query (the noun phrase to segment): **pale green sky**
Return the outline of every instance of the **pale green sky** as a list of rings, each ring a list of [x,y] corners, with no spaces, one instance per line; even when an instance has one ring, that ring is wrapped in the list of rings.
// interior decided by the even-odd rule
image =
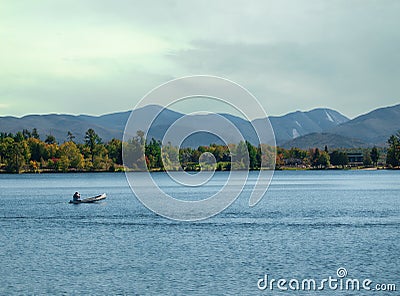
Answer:
[[[0,116],[9,115],[19,116],[31,113],[44,113],[101,114],[132,109],[141,97],[158,85],[174,78],[197,74],[209,74],[230,79],[242,85],[257,97],[270,115],[277,115],[296,110],[306,110],[318,107],[333,108],[351,117],[378,107],[399,103],[400,51],[400,1],[356,1],[352,0],[334,1],[156,1],[52,0],[10,1],[0,0]]]

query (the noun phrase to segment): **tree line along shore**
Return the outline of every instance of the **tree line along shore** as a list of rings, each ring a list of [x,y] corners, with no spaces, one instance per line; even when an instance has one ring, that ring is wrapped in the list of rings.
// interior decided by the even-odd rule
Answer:
[[[0,132],[0,172],[5,173],[75,172],[95,172],[137,170],[163,171],[172,167],[171,155],[175,154],[179,167],[187,171],[197,171],[203,168],[224,171],[236,169],[244,169],[257,170],[261,168],[261,162],[266,160],[275,167],[267,167],[271,169],[336,169],[363,168],[400,168],[400,133],[393,135],[388,139],[386,148],[338,149],[330,150],[328,145],[323,149],[316,148],[304,150],[295,147],[287,149],[265,145],[255,146],[248,142],[241,142],[237,144],[200,146],[196,149],[192,148],[178,148],[170,145],[162,146],[160,141],[153,139],[147,142],[142,131],[138,131],[136,136],[126,143],[116,138],[104,143],[97,133],[92,129],[87,129],[83,143],[76,143],[74,135],[70,132],[67,133],[66,141],[60,144],[53,135],[46,135],[43,141],[35,128],[31,131],[25,129],[15,134]],[[123,145],[127,145],[125,151],[133,151],[131,155],[137,155],[135,160],[138,165],[124,166],[122,155]],[[232,150],[236,156],[245,153],[248,157],[246,165],[241,157],[233,163],[232,156]],[[362,161],[355,162],[348,158],[355,151],[362,156]],[[208,155],[214,158],[214,163],[202,159],[202,155]],[[275,154],[275,160],[271,159]]]

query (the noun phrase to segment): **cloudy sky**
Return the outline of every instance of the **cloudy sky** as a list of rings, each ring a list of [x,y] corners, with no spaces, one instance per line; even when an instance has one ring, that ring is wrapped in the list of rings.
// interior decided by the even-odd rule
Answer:
[[[62,0],[12,1],[0,0],[0,116],[39,113],[101,114],[132,109],[142,96],[158,85],[174,78],[198,74],[210,74],[230,79],[242,85],[256,96],[270,115],[280,115],[291,111],[325,107],[333,108],[351,117],[378,107],[400,103],[400,1],[357,1],[353,0],[313,1],[202,1]]]

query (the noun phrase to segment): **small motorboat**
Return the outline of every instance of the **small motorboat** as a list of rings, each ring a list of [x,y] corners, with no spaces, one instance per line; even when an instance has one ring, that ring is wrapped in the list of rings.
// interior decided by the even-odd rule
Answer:
[[[71,200],[68,202],[74,204],[87,203],[94,203],[98,201],[103,200],[106,198],[106,193],[103,193],[103,194],[92,197],[79,200]]]

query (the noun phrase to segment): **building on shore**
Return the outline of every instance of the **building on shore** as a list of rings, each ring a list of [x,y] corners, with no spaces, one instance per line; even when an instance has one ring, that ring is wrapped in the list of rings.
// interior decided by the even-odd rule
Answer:
[[[364,156],[362,152],[354,152],[350,153],[347,153],[348,158],[349,162],[349,165],[353,167],[362,166],[363,166]]]

